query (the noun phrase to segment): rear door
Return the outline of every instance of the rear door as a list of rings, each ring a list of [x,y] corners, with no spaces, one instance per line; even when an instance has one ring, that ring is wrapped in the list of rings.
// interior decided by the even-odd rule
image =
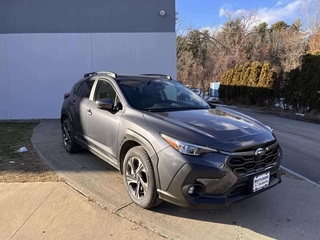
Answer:
[[[79,84],[75,86],[73,94],[73,98],[71,102],[70,110],[72,117],[72,121],[76,136],[82,138],[84,130],[84,122],[85,116],[82,110],[83,108],[84,110],[87,104],[88,104],[90,93],[94,83],[94,80],[92,80],[88,79],[79,83]]]

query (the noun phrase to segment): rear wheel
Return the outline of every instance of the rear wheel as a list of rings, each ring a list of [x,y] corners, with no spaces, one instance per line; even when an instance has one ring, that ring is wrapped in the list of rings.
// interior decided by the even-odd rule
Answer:
[[[80,150],[81,148],[81,147],[75,140],[74,131],[71,123],[69,119],[68,118],[64,120],[62,126],[62,139],[65,150],[70,153],[74,153]]]
[[[143,208],[148,209],[160,204],[162,201],[158,196],[156,189],[154,173],[150,159],[147,152],[140,145],[129,150],[126,155],[124,160],[123,169],[123,173],[125,185],[128,193],[132,201],[139,206]]]

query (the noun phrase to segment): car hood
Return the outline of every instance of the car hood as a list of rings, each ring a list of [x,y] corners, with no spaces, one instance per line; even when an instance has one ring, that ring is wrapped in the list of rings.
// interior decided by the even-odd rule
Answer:
[[[225,151],[229,151],[231,152],[260,146],[268,142],[275,141],[275,138],[271,131],[264,125],[260,122],[250,117],[232,110],[222,107],[218,107],[214,109],[188,110],[178,111],[156,112],[144,112],[144,118],[160,132],[172,137],[191,143],[214,148]]]

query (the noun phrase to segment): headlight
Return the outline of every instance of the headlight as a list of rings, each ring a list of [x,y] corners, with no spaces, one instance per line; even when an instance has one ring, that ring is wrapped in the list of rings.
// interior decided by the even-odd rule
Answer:
[[[202,146],[197,145],[185,142],[175,139],[163,134],[161,134],[162,138],[171,146],[178,151],[183,154],[189,155],[196,156],[202,155],[211,152],[219,152],[215,149],[213,149]]]

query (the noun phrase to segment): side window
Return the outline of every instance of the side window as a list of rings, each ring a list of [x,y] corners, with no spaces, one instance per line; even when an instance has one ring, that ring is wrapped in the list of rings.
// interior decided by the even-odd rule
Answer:
[[[114,89],[110,83],[106,81],[102,80],[99,80],[97,85],[94,97],[94,100],[97,100],[105,98],[110,98],[114,103],[115,101],[116,93]]]
[[[77,95],[82,98],[89,98],[90,94],[94,81],[92,80],[88,81],[86,81],[82,82],[77,91],[76,94]]]

